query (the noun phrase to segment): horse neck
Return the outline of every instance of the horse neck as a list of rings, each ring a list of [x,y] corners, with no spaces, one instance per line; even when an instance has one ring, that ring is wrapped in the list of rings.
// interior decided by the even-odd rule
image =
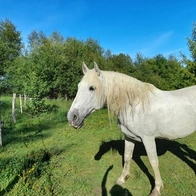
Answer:
[[[150,92],[153,92],[154,86],[150,84],[146,83],[140,81],[135,78],[120,73],[109,71],[103,71],[105,91],[106,103],[108,105],[108,109],[112,112],[116,113],[116,114],[121,110],[125,109],[128,103],[131,107],[133,107],[134,108],[136,104],[141,103],[143,107],[147,100],[148,100],[148,96]]]

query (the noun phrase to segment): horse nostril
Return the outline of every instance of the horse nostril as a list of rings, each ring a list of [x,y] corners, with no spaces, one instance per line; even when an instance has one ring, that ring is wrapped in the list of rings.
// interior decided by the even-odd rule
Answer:
[[[77,115],[73,115],[73,121],[76,121],[77,119]]]

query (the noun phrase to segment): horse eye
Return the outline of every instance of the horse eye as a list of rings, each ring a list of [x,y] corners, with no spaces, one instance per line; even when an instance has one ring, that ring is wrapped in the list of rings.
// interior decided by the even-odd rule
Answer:
[[[95,87],[91,86],[89,88],[90,91],[94,91],[95,89]]]

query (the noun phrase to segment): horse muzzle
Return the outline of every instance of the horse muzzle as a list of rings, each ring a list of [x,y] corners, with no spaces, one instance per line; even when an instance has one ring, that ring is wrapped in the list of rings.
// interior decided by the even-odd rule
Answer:
[[[87,114],[81,115],[79,115],[79,113],[77,109],[72,109],[74,110],[70,110],[67,115],[67,118],[71,126],[77,129],[81,128],[83,126],[85,118],[96,110],[93,109],[89,111],[91,112],[87,112]]]
[[[80,116],[78,110],[76,109],[72,109],[74,110],[70,110],[67,115],[68,122],[69,122],[71,126],[77,129],[81,128],[83,126],[84,118]]]

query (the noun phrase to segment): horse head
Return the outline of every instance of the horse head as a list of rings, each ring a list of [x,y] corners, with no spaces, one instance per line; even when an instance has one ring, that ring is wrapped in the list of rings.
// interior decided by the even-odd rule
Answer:
[[[84,75],[82,79],[78,85],[78,90],[75,98],[67,115],[68,120],[71,125],[75,128],[81,128],[86,117],[96,110],[101,109],[103,106],[105,102],[104,92],[103,79],[101,71],[96,63],[94,63],[94,69],[91,69],[91,70],[87,67],[85,63],[82,63],[82,68]]]

